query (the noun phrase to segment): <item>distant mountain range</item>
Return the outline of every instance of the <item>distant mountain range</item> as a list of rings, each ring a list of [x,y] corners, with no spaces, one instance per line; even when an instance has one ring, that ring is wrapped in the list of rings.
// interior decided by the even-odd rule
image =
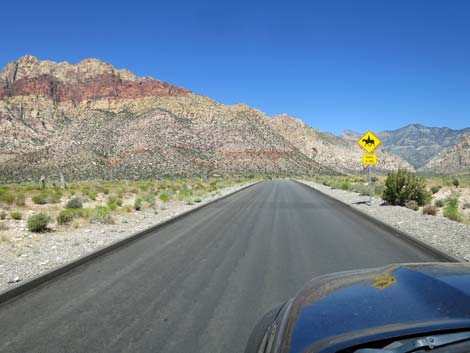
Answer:
[[[126,70],[120,70],[97,59],[87,59],[75,64],[39,60],[28,55],[7,65],[0,74],[0,182],[34,181],[45,175],[55,179],[60,172],[69,180],[106,179],[143,179],[147,178],[266,175],[281,176],[308,175],[318,173],[359,173],[364,169],[361,163],[361,150],[347,133],[340,137],[311,128],[298,119],[283,115],[271,118],[260,111],[245,105],[223,105],[207,97],[195,94],[186,89],[150,78],[140,78]],[[379,148],[379,164],[376,169],[384,172],[402,167],[413,169],[412,162],[387,147],[393,140],[398,147],[405,139],[393,139],[383,132],[384,148]],[[409,139],[419,139],[420,134],[410,134]],[[451,138],[437,144],[444,146]]]
[[[436,167],[435,161],[431,165],[427,165],[430,161],[440,153],[449,150],[444,154],[456,153],[460,153],[459,148],[451,148],[457,144],[468,134],[470,134],[470,128],[455,130],[445,127],[429,127],[418,124],[411,124],[399,129],[379,132],[376,134],[382,141],[382,145],[385,150],[399,156],[411,164],[416,170],[431,173],[447,174],[454,173],[470,172],[470,163],[467,165],[464,158],[461,164],[452,168],[447,171]],[[342,137],[355,140],[359,138],[360,134],[350,130],[343,131]],[[463,154],[465,154],[465,144],[460,144],[464,149]]]

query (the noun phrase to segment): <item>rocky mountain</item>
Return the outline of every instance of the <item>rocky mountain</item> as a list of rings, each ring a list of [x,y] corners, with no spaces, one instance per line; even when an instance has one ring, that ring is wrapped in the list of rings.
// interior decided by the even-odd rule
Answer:
[[[356,173],[362,170],[359,147],[345,139],[310,128],[297,119],[286,116],[271,118],[260,111],[242,104],[224,105],[180,87],[151,78],[140,78],[126,70],[119,70],[109,64],[96,59],[88,59],[75,64],[39,60],[28,55],[7,65],[0,74],[0,182],[34,181],[45,175],[55,179],[61,172],[69,180],[100,179],[133,179],[169,177],[268,175],[279,176],[319,173]],[[379,165],[382,170],[396,169],[400,166],[412,167],[397,157],[379,150]]]
[[[419,169],[419,172],[443,175],[449,175],[470,174],[470,133],[465,135],[456,143],[452,146],[442,151],[432,158],[429,162]]]
[[[412,165],[417,169],[422,167],[427,163],[435,156],[443,150],[452,146],[467,133],[470,133],[470,128],[455,130],[444,127],[429,127],[418,124],[412,124],[396,130],[388,130],[376,133],[382,141],[382,146],[388,151],[401,157]],[[356,140],[360,137],[359,133],[349,130],[345,130],[342,135],[343,137]]]
[[[0,181],[6,182],[36,180],[42,175],[57,175],[61,172],[69,179],[134,179],[170,176],[246,175],[260,174],[281,175],[303,175],[328,170],[301,152],[287,140],[272,130],[267,116],[259,111],[244,105],[223,105],[209,98],[194,94],[185,89],[149,78],[138,78],[128,71],[115,69],[110,65],[95,59],[89,59],[76,64],[41,61],[30,55],[7,65],[0,75]]]
[[[270,123],[271,127],[295,146],[304,154],[314,159],[320,164],[340,173],[350,174],[351,173],[358,173],[364,170],[362,163],[362,154],[365,152],[357,145],[356,141],[360,136],[353,140],[340,137],[329,133],[323,132],[308,126],[299,119],[284,114],[271,118]],[[378,164],[374,168],[376,171],[383,172],[400,168],[414,169],[411,165],[397,156],[389,153],[379,147],[376,151],[378,158]]]

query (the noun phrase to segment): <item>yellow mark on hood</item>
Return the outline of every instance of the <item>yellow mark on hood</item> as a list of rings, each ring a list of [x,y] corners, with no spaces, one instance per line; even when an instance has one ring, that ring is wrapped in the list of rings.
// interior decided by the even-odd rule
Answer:
[[[391,275],[387,273],[387,274],[377,276],[376,278],[375,276],[375,281],[373,285],[376,288],[380,290],[382,290],[396,283],[397,282],[395,278]]]

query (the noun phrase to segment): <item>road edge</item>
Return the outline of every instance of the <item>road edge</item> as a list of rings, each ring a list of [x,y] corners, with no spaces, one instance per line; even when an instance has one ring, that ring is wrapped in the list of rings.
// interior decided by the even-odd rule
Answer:
[[[371,222],[395,236],[410,243],[423,250],[430,253],[434,256],[440,257],[447,262],[463,262],[463,261],[454,256],[447,253],[442,250],[438,249],[406,232],[397,228],[378,219],[342,201],[331,196],[312,186],[305,183],[300,180],[292,179],[297,183],[322,194],[332,200],[344,207],[346,207],[355,213],[365,218]]]
[[[167,226],[191,214],[208,206],[262,182],[262,180],[251,184],[243,186],[239,189],[183,212],[171,218],[132,234],[124,238],[111,243],[101,248],[55,268],[35,276],[17,285],[6,289],[0,292],[0,305],[14,299],[23,294],[36,288],[45,283],[97,258],[129,244],[150,234],[155,231]]]

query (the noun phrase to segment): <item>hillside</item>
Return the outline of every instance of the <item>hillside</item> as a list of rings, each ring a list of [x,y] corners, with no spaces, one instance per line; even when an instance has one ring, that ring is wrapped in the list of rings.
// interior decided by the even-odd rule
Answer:
[[[454,145],[442,151],[431,159],[428,163],[418,170],[419,172],[443,175],[449,175],[470,174],[470,133],[465,135]]]
[[[270,123],[271,127],[277,132],[283,136],[303,153],[310,157],[315,159],[320,164],[340,173],[358,173],[365,169],[362,164],[362,154],[365,152],[359,147],[355,141],[317,130],[308,126],[299,119],[284,114],[271,118]],[[379,147],[375,152],[378,156],[378,163],[374,170],[381,172],[396,169],[400,167],[414,170],[411,165],[397,156],[391,154]]]
[[[96,59],[85,60],[77,64],[42,62],[30,55],[6,66],[0,77],[0,126],[3,132],[0,142],[0,181],[36,180],[42,175],[56,176],[61,172],[69,179],[107,179],[126,178],[133,179],[172,176],[245,175],[259,174],[280,175],[303,175],[323,170],[318,163],[303,154],[281,136],[272,131],[268,123],[269,118],[261,112],[244,105],[229,106],[220,104],[209,98],[193,94],[188,90],[148,78],[138,78],[124,70],[118,70]]]
[[[389,152],[397,155],[407,161],[417,169],[422,167],[443,150],[452,146],[467,133],[470,133],[470,128],[455,130],[445,127],[429,127],[418,124],[412,124],[396,130],[387,130],[376,133],[382,141],[382,147]],[[342,136],[351,139],[357,139],[361,134],[350,130],[345,130]]]

